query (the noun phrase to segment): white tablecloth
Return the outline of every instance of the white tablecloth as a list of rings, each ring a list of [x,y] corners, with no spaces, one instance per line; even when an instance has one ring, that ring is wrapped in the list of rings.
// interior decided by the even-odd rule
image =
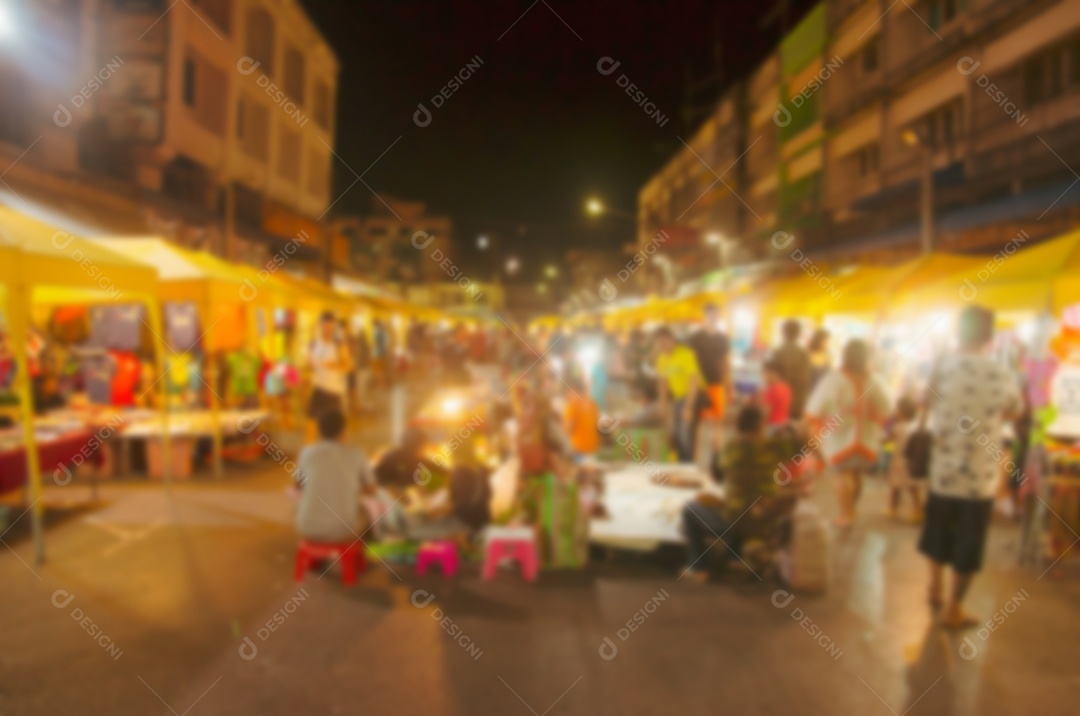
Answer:
[[[711,486],[709,478],[693,464],[680,465],[664,465],[652,470],[640,465],[633,465],[608,472],[605,477],[605,491],[603,501],[609,516],[605,519],[591,519],[590,524],[590,542],[607,546],[646,551],[654,549],[663,543],[683,543],[684,539],[680,531],[681,512],[686,503],[705,489],[719,493],[719,488]],[[657,484],[653,479],[654,474],[673,476],[693,482],[693,486],[673,486],[669,484]]]

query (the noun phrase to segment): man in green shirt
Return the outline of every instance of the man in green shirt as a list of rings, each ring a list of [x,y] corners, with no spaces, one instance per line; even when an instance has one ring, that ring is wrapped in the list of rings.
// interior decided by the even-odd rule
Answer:
[[[705,557],[708,550],[707,539],[711,536],[718,537],[731,555],[741,557],[743,544],[750,537],[768,542],[776,537],[790,512],[797,494],[796,488],[784,485],[775,479],[778,467],[792,460],[799,450],[798,442],[786,436],[764,438],[764,417],[759,407],[750,405],[742,408],[736,418],[736,436],[724,448],[721,460],[721,477],[723,481],[723,496],[706,490],[685,506],[682,517],[683,529],[687,539],[689,564],[686,574],[693,581],[702,583],[708,580],[709,574]]]

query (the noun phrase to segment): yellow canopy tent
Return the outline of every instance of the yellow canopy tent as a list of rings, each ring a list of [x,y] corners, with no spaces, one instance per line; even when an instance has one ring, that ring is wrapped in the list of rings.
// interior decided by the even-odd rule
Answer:
[[[31,305],[42,302],[59,304],[130,301],[147,305],[150,324],[154,334],[158,375],[162,375],[165,368],[160,316],[157,299],[158,279],[156,271],[122,255],[5,207],[0,207],[0,282],[17,369],[16,386],[20,401],[32,510],[32,520],[36,559],[39,563],[44,560],[42,485],[33,421],[33,409],[26,348],[29,333]],[[167,410],[162,409],[164,480],[169,484],[170,445]],[[165,382],[159,382],[163,409],[168,393]]]
[[[207,353],[238,349],[246,345],[249,349],[257,348],[257,337],[251,333],[249,301],[244,298],[244,279],[239,273],[224,265],[206,259],[157,237],[92,239],[93,243],[124,255],[155,269],[160,279],[159,297],[162,302],[192,302],[196,307],[203,333],[201,339]],[[223,476],[222,450],[223,439],[220,421],[221,398],[217,390],[217,371],[210,369],[204,381],[209,390],[212,427],[214,472],[217,477]]]
[[[914,258],[895,267],[885,269],[876,275],[870,273],[865,281],[860,280],[848,290],[842,291],[827,308],[827,314],[860,314],[872,317],[876,320],[885,314],[895,312],[895,306],[922,286],[977,265],[980,261],[967,256],[939,253],[933,253]]]
[[[1076,288],[1080,272],[1080,229],[1027,248],[1010,244],[994,255],[972,257],[972,264],[916,290],[902,302],[902,309],[926,309],[953,307],[973,303],[998,311],[1029,311],[1038,313],[1060,309],[1066,305],[1080,301],[1080,289]]]

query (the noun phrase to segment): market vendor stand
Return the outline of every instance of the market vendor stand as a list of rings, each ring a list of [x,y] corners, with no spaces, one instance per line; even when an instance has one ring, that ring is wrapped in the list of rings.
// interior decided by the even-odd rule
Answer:
[[[243,278],[238,274],[204,259],[196,259],[192,253],[168,243],[163,238],[102,238],[92,240],[98,245],[123,254],[156,269],[160,279],[159,294],[162,302],[194,303],[198,315],[203,351],[207,357],[207,374],[201,380],[209,390],[209,406],[211,418],[213,451],[213,474],[220,479],[224,473],[222,456],[223,432],[221,424],[221,401],[216,364],[209,356],[228,350],[257,347],[257,337],[250,334],[249,302],[243,298]],[[244,313],[243,327],[238,333],[235,317],[240,312]],[[147,434],[146,439],[151,440],[154,436]]]
[[[165,368],[156,271],[104,247],[79,238],[5,207],[0,207],[0,280],[16,366],[15,388],[19,397],[31,504],[31,517],[36,561],[44,562],[43,517],[41,463],[36,441],[33,403],[26,348],[30,327],[30,309],[36,303],[66,304],[111,303],[123,298],[146,305],[152,330],[158,375],[163,375]],[[170,447],[168,435],[167,386],[160,382],[162,408],[160,417],[163,435],[162,451],[167,465]],[[164,476],[167,484],[171,478],[167,469]]]

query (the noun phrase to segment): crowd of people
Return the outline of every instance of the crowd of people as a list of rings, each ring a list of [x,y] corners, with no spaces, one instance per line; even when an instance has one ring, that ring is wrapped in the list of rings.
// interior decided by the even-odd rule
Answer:
[[[834,474],[838,506],[834,527],[844,531],[855,523],[867,473],[884,473],[889,481],[889,516],[897,517],[904,497],[910,501],[908,518],[922,524],[918,547],[930,563],[929,603],[943,607],[942,623],[960,628],[974,623],[961,604],[981,564],[1002,466],[986,443],[997,444],[1007,421],[1023,419],[1024,398],[1015,374],[989,354],[995,319],[989,311],[969,306],[959,317],[955,349],[934,358],[926,383],[892,396],[876,370],[874,350],[864,339],[845,342],[834,365],[829,333],[819,328],[805,342],[800,322],[784,321],[778,345],[762,353],[756,380],[735,380],[731,343],[715,306],[707,306],[701,324],[684,333],[668,326],[614,335],[598,327],[523,335],[509,329],[408,330],[407,348],[411,361],[427,361],[444,380],[465,382],[468,364],[500,365],[508,388],[487,413],[487,421],[514,423],[514,439],[503,444],[477,433],[455,451],[452,466],[425,453],[426,435],[414,429],[370,466],[367,457],[343,438],[349,382],[375,360],[387,361],[395,354],[389,338],[375,339],[369,353],[345,344],[333,315],[326,315],[310,353],[314,378],[309,417],[317,430],[297,463],[302,485],[297,528],[306,539],[350,540],[373,523],[378,537],[458,540],[466,550],[483,527],[493,521],[518,520],[537,527],[545,562],[553,566],[579,566],[585,560],[588,518],[603,517],[601,464],[594,459],[612,439],[604,424],[615,411],[663,430],[669,438],[671,462],[704,462],[719,489],[707,489],[689,501],[682,514],[690,580],[709,580],[708,537],[721,535],[731,557],[744,563],[751,541],[782,546],[789,537],[791,513],[815,474]],[[482,455],[495,449],[501,457],[517,457],[519,493],[510,515],[490,514],[490,466]],[[943,578],[947,567],[954,573],[949,586]]]

